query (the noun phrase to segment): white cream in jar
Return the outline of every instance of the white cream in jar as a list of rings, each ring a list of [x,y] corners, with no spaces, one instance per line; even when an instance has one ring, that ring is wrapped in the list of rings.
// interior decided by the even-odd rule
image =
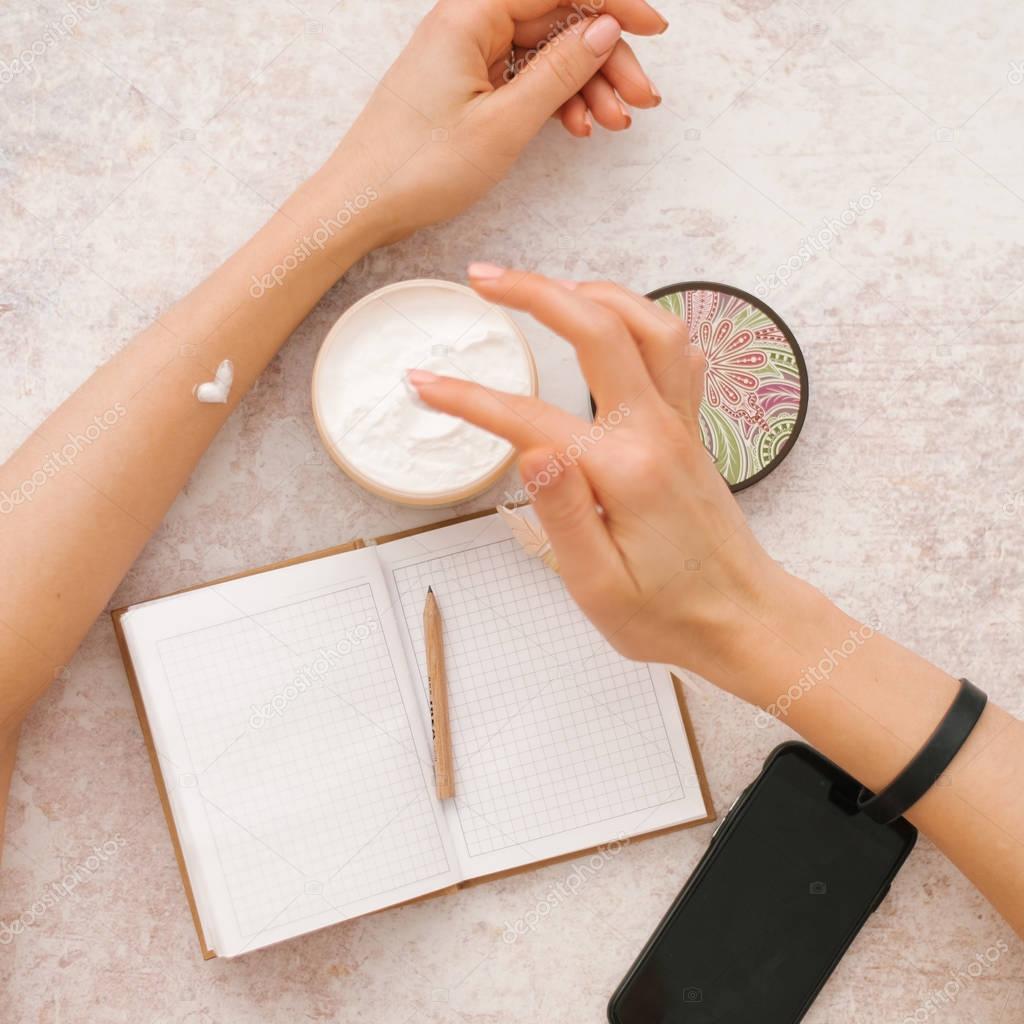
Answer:
[[[488,387],[519,394],[536,394],[536,370],[530,351],[519,329],[503,310],[488,303],[464,286],[436,280],[414,280],[384,287],[352,306],[331,329],[318,356],[313,379],[314,415],[323,441],[333,459],[351,476],[374,493],[409,505],[441,505],[463,500],[488,488],[508,468],[514,453],[509,443],[461,420],[429,409],[404,381],[409,368],[475,381]]]

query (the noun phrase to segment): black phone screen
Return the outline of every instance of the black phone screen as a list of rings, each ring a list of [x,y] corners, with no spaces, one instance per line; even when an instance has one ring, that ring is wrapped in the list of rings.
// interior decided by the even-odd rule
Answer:
[[[791,744],[773,754],[759,778],[737,804],[669,914],[612,1001],[608,1015],[615,1024],[751,1024],[794,1024],[802,1015],[865,918],[883,898],[891,880],[915,842],[916,830],[903,820],[885,827],[853,811],[858,786],[850,776],[803,744]]]

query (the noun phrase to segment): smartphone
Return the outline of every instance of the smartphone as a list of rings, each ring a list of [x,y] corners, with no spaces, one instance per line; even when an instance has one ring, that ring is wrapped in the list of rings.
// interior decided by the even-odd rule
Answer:
[[[712,836],[711,843],[683,889],[611,999],[608,1014],[611,1024],[793,1024],[801,1019],[863,924],[882,900],[917,839],[917,830],[903,819],[883,826],[856,812],[857,781],[804,743],[783,743],[769,755],[758,778],[739,797]]]

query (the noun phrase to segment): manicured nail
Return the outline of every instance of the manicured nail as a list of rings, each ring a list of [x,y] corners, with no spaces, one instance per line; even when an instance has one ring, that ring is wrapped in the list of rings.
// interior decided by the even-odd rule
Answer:
[[[467,268],[468,277],[473,280],[483,281],[496,279],[500,277],[505,273],[505,269],[497,265],[485,262],[475,262],[469,264]]]
[[[408,383],[415,387],[426,385],[437,382],[440,378],[435,373],[420,369],[406,369],[406,379]]]
[[[584,114],[585,135],[588,137],[592,135],[593,129],[593,121],[589,109]]]
[[[596,56],[603,56],[616,44],[621,36],[622,28],[618,21],[610,15],[602,14],[584,32],[583,41],[592,54]]]

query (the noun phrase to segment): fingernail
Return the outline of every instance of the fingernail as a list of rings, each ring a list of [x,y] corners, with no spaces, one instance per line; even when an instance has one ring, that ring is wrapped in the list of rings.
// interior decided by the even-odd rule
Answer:
[[[406,369],[406,381],[415,387],[417,387],[437,382],[440,378],[435,373],[420,369]]]
[[[505,269],[495,264],[484,262],[476,262],[468,264],[467,273],[470,279],[482,281],[487,280],[493,280],[500,277],[505,273]]]
[[[662,22],[662,27],[659,32],[660,35],[665,32],[669,27],[669,23],[667,19],[659,12],[655,10],[655,13]]]
[[[632,123],[632,119],[626,107],[620,99],[618,102],[619,108],[626,122],[625,128],[629,128]]]
[[[566,279],[556,279],[557,283],[564,288],[571,291],[576,289],[578,286],[578,282]]]
[[[593,127],[593,121],[589,110],[587,110],[584,115],[585,133],[588,137],[592,135]]]
[[[618,21],[610,15],[602,14],[584,32],[583,41],[592,54],[599,56],[606,54],[617,42],[621,36],[622,29]]]
[[[656,100],[657,104],[661,103],[663,98],[660,92],[654,84],[655,83],[649,81],[649,85],[650,91],[652,95]]]

